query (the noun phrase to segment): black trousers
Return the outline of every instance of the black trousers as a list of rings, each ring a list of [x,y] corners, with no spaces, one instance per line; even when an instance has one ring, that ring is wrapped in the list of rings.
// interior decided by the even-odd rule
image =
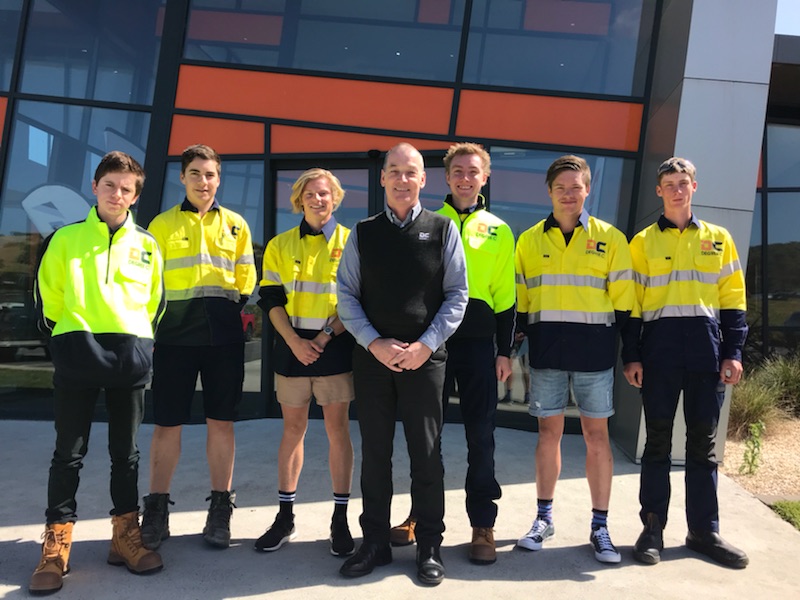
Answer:
[[[452,338],[446,343],[447,355],[444,402],[446,406],[454,384],[458,382],[459,402],[464,426],[468,452],[468,466],[465,484],[467,513],[472,527],[494,527],[498,509],[495,501],[501,497],[501,488],[495,478],[494,441],[495,419],[498,399],[495,363],[495,347],[493,338]]]
[[[70,388],[56,387],[54,391],[55,412],[56,445],[49,473],[46,519],[47,524],[73,522],[77,520],[77,508],[76,495],[79,483],[79,472],[83,465],[83,459],[87,452],[93,414],[100,388]],[[124,514],[139,510],[138,475],[139,451],[135,440],[144,414],[144,387],[136,388],[113,388],[104,390],[108,419],[108,448],[111,459],[111,471],[110,490],[113,506],[112,515]]]
[[[389,543],[391,502],[393,493],[392,472],[392,460],[395,425],[398,415],[403,424],[411,466],[411,495],[417,522],[415,533],[419,545],[439,548],[444,530],[444,471],[441,456],[442,398],[447,352],[442,348],[438,349],[423,366],[414,371],[393,372],[385,367],[361,346],[356,346],[353,356],[353,372],[358,417],[362,440],[362,461],[361,484],[363,503],[363,512],[360,518],[364,541],[384,545]]]

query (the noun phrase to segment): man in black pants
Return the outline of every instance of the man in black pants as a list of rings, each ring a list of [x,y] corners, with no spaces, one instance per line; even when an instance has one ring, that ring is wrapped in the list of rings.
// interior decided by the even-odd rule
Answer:
[[[339,318],[358,343],[354,351],[353,372],[362,442],[362,486],[363,512],[360,519],[364,540],[357,553],[342,565],[341,574],[348,577],[362,576],[392,561],[389,539],[392,490],[392,454],[396,414],[402,419],[411,463],[411,495],[418,521],[416,526],[418,579],[434,586],[445,578],[440,549],[444,527],[444,492],[440,442],[443,413],[441,400],[445,373],[445,341],[460,325],[468,300],[464,252],[456,226],[450,219],[423,209],[418,197],[425,184],[424,160],[412,145],[403,142],[388,151],[381,174],[387,205],[386,211],[359,223],[347,242],[338,271]]]

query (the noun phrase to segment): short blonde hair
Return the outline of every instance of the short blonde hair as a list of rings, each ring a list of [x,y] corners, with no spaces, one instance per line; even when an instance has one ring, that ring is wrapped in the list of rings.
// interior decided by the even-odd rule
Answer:
[[[449,173],[452,160],[457,156],[472,155],[477,155],[481,159],[483,171],[489,176],[491,172],[491,159],[489,154],[482,145],[470,142],[462,142],[451,145],[443,160],[446,173]]]
[[[302,173],[293,185],[290,199],[294,213],[299,213],[303,212],[302,203],[302,196],[305,186],[310,182],[321,178],[325,178],[329,181],[333,198],[333,209],[336,210],[342,202],[345,192],[339,179],[333,173],[328,170],[320,168],[311,168]]]
[[[660,185],[662,177],[665,175],[677,173],[684,173],[688,175],[692,181],[696,181],[696,168],[692,162],[684,158],[678,157],[671,157],[660,164],[660,165],[657,171],[657,177],[659,185]]]

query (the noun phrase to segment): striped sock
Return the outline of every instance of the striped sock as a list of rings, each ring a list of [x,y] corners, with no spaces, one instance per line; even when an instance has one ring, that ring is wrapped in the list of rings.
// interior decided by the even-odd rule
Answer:
[[[280,490],[278,491],[279,501],[279,512],[282,516],[293,517],[293,507],[296,497],[296,491],[288,492]]]
[[[350,496],[349,492],[348,494],[340,494],[333,492],[334,504],[334,515],[339,514],[346,514],[347,509]]]
[[[600,510],[592,508],[592,514],[591,527],[593,530],[602,527],[607,527],[608,510]]]
[[[548,523],[553,523],[553,499],[538,499],[537,502],[537,518],[545,521]]]

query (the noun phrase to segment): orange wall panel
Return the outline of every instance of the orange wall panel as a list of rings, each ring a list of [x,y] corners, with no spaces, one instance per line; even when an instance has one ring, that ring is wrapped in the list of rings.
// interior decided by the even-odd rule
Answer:
[[[447,135],[453,97],[453,89],[294,75],[183,65],[180,72],[176,104],[178,108],[312,122],[319,122],[361,127],[416,131]]]
[[[461,95],[456,130],[456,135],[461,138],[479,137],[571,146],[592,147],[628,151],[637,151],[638,147],[643,108],[641,104],[607,101],[538,96],[507,93],[464,90]]]
[[[2,139],[3,132],[4,130],[5,116],[7,108],[7,97],[0,97],[0,142]]]
[[[366,152],[372,149],[385,151],[402,141],[412,143],[418,150],[445,150],[450,146],[450,142],[365,134],[316,129],[311,128],[274,125],[271,129],[271,152],[276,154],[285,153],[327,153],[350,152]]]
[[[206,144],[214,148],[219,154],[261,154],[265,153],[264,125],[260,123],[233,120],[182,115],[174,115],[169,144],[169,155],[179,155],[189,145],[200,143]]]

